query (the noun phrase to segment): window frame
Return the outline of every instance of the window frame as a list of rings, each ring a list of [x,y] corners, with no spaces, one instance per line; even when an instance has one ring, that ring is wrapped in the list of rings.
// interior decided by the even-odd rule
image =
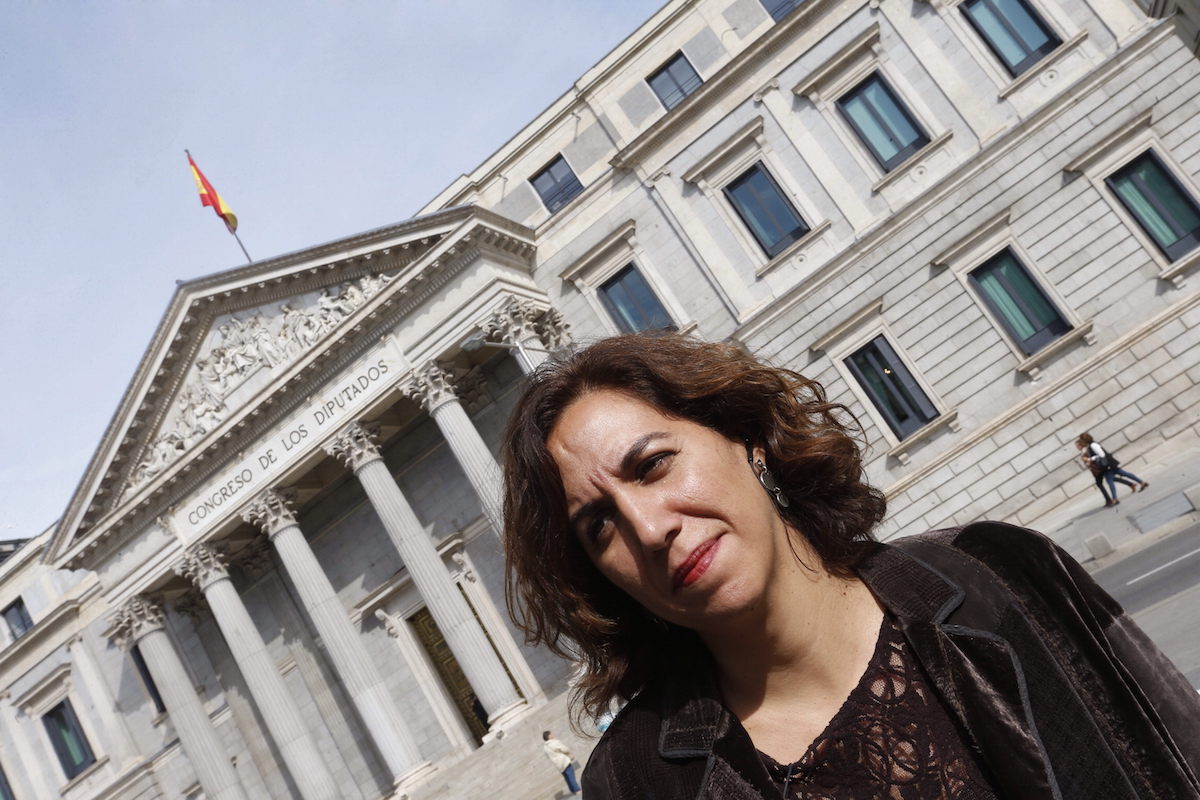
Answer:
[[[630,219],[618,226],[560,272],[559,279],[570,283],[583,295],[605,331],[611,335],[620,335],[621,329],[598,293],[600,286],[628,265],[633,264],[663,307],[678,331],[685,334],[697,328],[666,282],[661,279],[650,257],[640,243],[637,234],[635,221]]]
[[[842,361],[861,389],[897,440],[901,443],[938,419],[941,413],[908,366],[885,335],[881,333],[874,336],[844,356]],[[896,374],[901,385],[892,387],[895,394],[911,394],[915,391],[921,397],[912,399],[916,403],[906,403],[918,423],[902,431],[902,421],[892,419],[892,415],[878,396],[876,387],[870,382],[854,359],[872,347],[884,362],[881,374]],[[928,414],[920,407],[922,398],[928,407]]]
[[[1068,335],[1074,326],[1050,295],[1010,246],[1006,246],[967,272],[967,279],[984,305],[990,311],[993,318],[1025,356],[1032,356],[1052,344],[1063,336]],[[1046,338],[1051,326],[1044,327],[1028,337],[1022,338],[1003,311],[985,290],[977,275],[1007,257],[1023,273],[1057,317],[1057,322],[1063,323],[1063,329]],[[1031,310],[1024,308],[1024,302],[1017,292],[1007,285],[1007,279],[1002,276],[997,279],[1004,285],[1005,292],[1016,305],[1021,306],[1020,311],[1032,324]]]
[[[46,710],[41,716],[44,729],[61,768],[68,781],[73,780],[97,762],[97,758],[85,731],[69,697],[64,697],[57,703]],[[49,718],[59,709],[64,709],[64,721],[71,734],[76,735],[86,757],[77,765],[70,760],[69,743],[64,739],[60,739]]]
[[[560,152],[539,170],[534,173],[528,180],[544,206],[551,216],[555,215],[583,192],[585,188],[564,153]],[[556,182],[554,191],[544,195],[536,182],[539,177],[548,174],[560,161],[570,173],[570,181]]]
[[[1171,263],[1176,262],[1200,248],[1200,224],[1184,234],[1171,245],[1162,244],[1141,217],[1118,192],[1115,183],[1116,178],[1123,173],[1132,171],[1139,162],[1147,160],[1155,165],[1161,171],[1167,182],[1191,207],[1198,217],[1200,214],[1200,204],[1157,153],[1154,147],[1149,147],[1106,176],[1104,182],[1110,192],[1142,230],[1145,235]],[[1165,217],[1169,214],[1162,206],[1161,200],[1152,194],[1141,192],[1147,201]]]
[[[704,81],[681,49],[658,69],[645,78],[646,83],[665,109],[669,112],[682,103],[703,86]],[[668,76],[674,81],[676,89],[680,95],[678,99],[671,102],[660,93],[654,82],[656,78],[664,75]],[[681,62],[687,67],[696,83],[687,89],[677,80],[677,76],[671,71],[674,66]]]
[[[1157,279],[1170,283],[1176,289],[1184,289],[1186,274],[1200,264],[1200,247],[1174,260],[1169,258],[1107,183],[1107,178],[1151,150],[1170,176],[1195,203],[1200,196],[1198,180],[1176,160],[1170,148],[1166,147],[1154,128],[1154,111],[1152,107],[1131,116],[1102,134],[1091,145],[1073,151],[1074,156],[1062,169],[1070,176],[1074,173],[1084,175],[1099,195],[1138,242],[1152,264],[1158,267]]]
[[[930,144],[931,138],[918,119],[908,108],[881,71],[875,70],[852,88],[838,96],[834,103],[844,120],[875,159],[882,170],[887,173],[893,170]],[[886,159],[879,152],[866,133],[846,108],[846,101],[854,96],[864,96],[863,103],[883,128],[885,121],[877,108],[864,97],[868,84],[875,82],[895,106],[897,111],[916,132],[917,138],[912,142],[899,149],[895,155]]]
[[[762,115],[756,115],[699,159],[681,175],[682,182],[696,185],[726,223],[731,235],[746,255],[745,264],[754,265],[753,273],[740,275],[745,284],[751,284],[783,264],[806,261],[805,268],[814,269],[834,254],[833,247],[818,247],[831,227],[830,221],[817,213],[820,207],[793,178],[786,166],[775,154],[765,136],[765,123]],[[808,233],[773,257],[768,255],[724,194],[723,188],[757,162],[762,162],[792,207],[811,228]],[[810,259],[805,257],[811,250],[814,257]]]
[[[794,95],[807,98],[827,121],[848,154],[859,164],[872,192],[884,193],[890,188],[904,196],[892,198],[897,201],[916,195],[957,164],[947,147],[953,137],[952,130],[942,125],[902,71],[893,68],[881,43],[879,23],[874,23],[831,55],[790,90]],[[872,77],[877,75],[915,126],[921,130],[928,141],[889,168],[884,168],[879,159],[838,106],[839,100]],[[912,176],[913,181],[899,181],[905,175]]]
[[[736,175],[721,188],[722,194],[741,222],[768,259],[772,259],[806,237],[813,229],[762,160],[757,160],[746,169]],[[795,216],[799,224],[770,245],[764,242],[751,220],[747,218],[747,213],[735,198],[733,186],[749,178],[755,172],[765,177],[768,185],[777,193],[777,197]]]
[[[34,623],[22,596],[19,596],[0,611],[4,619],[13,643],[27,634],[34,627]],[[16,612],[22,626],[19,631],[14,627],[10,612]]]
[[[998,331],[1000,338],[1018,361],[1014,369],[1036,383],[1044,366],[1079,341],[1091,347],[1096,341],[1093,321],[1081,318],[1027,250],[1022,246],[1011,229],[1010,208],[1004,210],[981,223],[969,233],[952,244],[931,260],[932,267],[950,269],[965,293]],[[1024,349],[1003,318],[984,297],[970,275],[987,262],[1007,250],[1011,252],[1026,274],[1071,328],[1031,353]]]
[[[957,5],[968,25],[976,34],[1011,78],[1016,79],[1028,72],[1063,44],[1064,40],[1034,7],[1025,0],[963,0]],[[999,14],[994,7],[999,2],[1012,2],[1023,8],[1031,20],[1047,38],[1047,43],[1038,48],[1026,53],[1025,57],[1016,65],[1011,65],[1001,52],[999,48],[967,8],[973,3],[987,5],[1006,28],[1010,28],[1006,19]],[[1024,42],[1019,42],[1024,50]]]
[[[677,330],[676,323],[639,268],[635,262],[631,261],[597,286],[597,294],[616,325],[624,333],[635,333],[647,331]],[[637,276],[643,285],[645,290],[657,305],[662,314],[666,319],[666,324],[660,326],[634,327],[628,324],[627,315],[623,313],[608,288],[617,281],[621,280],[628,275]]]
[[[895,458],[901,466],[909,464],[911,451],[945,428],[955,433],[961,430],[957,409],[946,404],[923,375],[882,316],[884,300],[880,298],[869,302],[830,327],[811,344],[809,350],[814,354],[822,353],[829,358],[835,369],[887,445],[884,455]],[[938,413],[930,422],[902,438],[898,437],[885,417],[847,363],[849,356],[880,336],[886,339],[899,361]]]

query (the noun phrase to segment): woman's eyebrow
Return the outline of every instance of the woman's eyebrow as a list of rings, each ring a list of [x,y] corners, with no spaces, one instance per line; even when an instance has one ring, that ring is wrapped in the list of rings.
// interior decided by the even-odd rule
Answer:
[[[669,435],[664,432],[651,432],[641,436],[633,442],[623,457],[620,463],[620,472],[625,473],[632,472],[643,452],[647,448],[649,444],[658,439],[665,438]]]

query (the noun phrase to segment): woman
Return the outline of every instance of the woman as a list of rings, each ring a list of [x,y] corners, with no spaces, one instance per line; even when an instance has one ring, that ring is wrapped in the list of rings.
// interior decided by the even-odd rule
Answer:
[[[1134,481],[1138,486],[1137,491],[1142,491],[1150,485],[1131,473],[1119,468],[1115,457],[1105,451],[1103,447],[1088,433],[1082,433],[1076,441],[1076,448],[1082,451],[1082,456],[1089,467],[1098,466],[1103,472],[1103,477],[1107,480],[1111,499],[1107,501],[1105,505],[1115,505],[1117,501],[1115,481],[1118,477],[1128,479],[1122,482]]]
[[[589,758],[583,781],[587,798],[727,798],[1200,798],[1200,707],[1194,690],[1074,561],[1039,534],[996,523],[978,523],[881,545],[870,536],[885,511],[884,497],[864,483],[853,417],[802,375],[761,364],[735,346],[632,334],[602,341],[537,372],[515,409],[506,438],[506,546],[510,611],[531,639],[583,663],[580,711],[594,715],[614,696],[630,699]]]

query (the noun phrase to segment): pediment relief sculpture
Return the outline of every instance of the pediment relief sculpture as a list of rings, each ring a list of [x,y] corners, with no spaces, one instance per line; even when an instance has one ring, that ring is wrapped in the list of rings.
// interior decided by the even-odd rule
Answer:
[[[123,499],[165,470],[197,442],[221,424],[239,404],[265,381],[255,377],[281,371],[327,336],[346,319],[380,292],[396,275],[369,275],[311,294],[290,298],[284,302],[219,316],[197,358],[192,363],[164,423],[132,471],[122,495]]]

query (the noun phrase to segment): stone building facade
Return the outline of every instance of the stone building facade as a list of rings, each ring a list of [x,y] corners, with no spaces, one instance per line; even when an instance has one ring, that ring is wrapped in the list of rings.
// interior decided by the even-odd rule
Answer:
[[[1200,429],[1200,296],[1194,285],[1200,250],[1200,72],[1183,18],[1126,0],[672,0],[491,157],[405,222],[180,284],[62,520],[0,563],[0,599],[10,640],[0,652],[0,798],[371,798],[417,794],[478,762],[503,734],[564,694],[570,665],[522,643],[503,610],[498,439],[523,377],[555,351],[623,330],[670,326],[710,340],[729,339],[819,380],[865,423],[869,478],[890,497],[884,537],[985,517],[1031,524],[1092,487],[1073,460],[1072,439],[1087,428],[1130,460],[1162,445],[1193,446]]]

